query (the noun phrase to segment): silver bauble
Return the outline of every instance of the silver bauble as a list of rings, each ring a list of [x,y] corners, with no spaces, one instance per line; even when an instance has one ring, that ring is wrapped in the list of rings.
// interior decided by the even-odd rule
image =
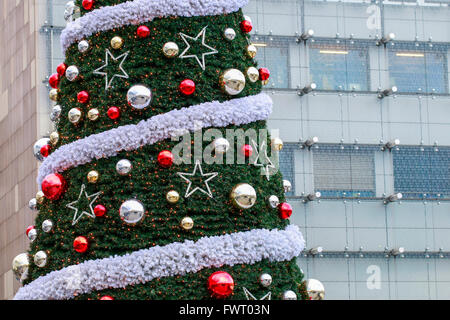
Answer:
[[[142,220],[144,216],[145,212],[145,211],[144,207],[140,201],[134,199],[130,199],[132,200],[125,201],[121,206],[119,210],[120,216],[123,221],[129,224],[135,224]]]
[[[42,161],[44,160],[44,158],[41,153],[41,148],[46,145],[49,145],[50,143],[50,139],[46,138],[41,138],[43,139],[40,139],[34,144],[33,149],[33,153],[37,160]]]
[[[245,87],[246,82],[244,74],[239,70],[235,69],[227,69],[220,78],[220,85],[223,91],[229,95],[237,95],[243,91]]]
[[[67,80],[71,81],[71,82],[76,80],[79,75],[79,71],[77,67],[72,65],[73,66],[69,66],[66,70],[65,77],[66,75]]]
[[[168,42],[164,44],[162,50],[164,55],[168,58],[173,58],[179,55],[179,48],[177,44],[173,42]]]
[[[50,219],[46,220],[42,223],[42,230],[46,233],[50,232],[53,228],[53,224],[52,220],[48,220]]]
[[[136,109],[143,109],[150,105],[152,97],[152,93],[150,89],[144,85],[134,85],[134,86],[130,88],[127,94],[127,100],[129,105]]]
[[[272,208],[277,208],[280,203],[279,198],[275,195],[271,195],[268,199],[269,206]]]
[[[295,292],[291,290],[288,290],[284,292],[283,295],[282,299],[285,300],[297,300],[297,296]]]
[[[255,189],[250,185],[246,183],[243,183],[236,185],[233,189],[230,195],[230,197],[233,203],[233,205],[239,208],[243,209],[247,209],[252,207],[256,202],[257,197]]]
[[[34,261],[35,265],[41,268],[46,266],[47,262],[47,254],[43,251],[38,251],[34,256]]]
[[[215,139],[213,142],[214,149],[216,154],[222,154],[226,153],[229,149],[230,148],[230,144],[227,139],[223,138],[217,138],[219,139]]]
[[[61,114],[62,110],[61,106],[59,105],[55,105],[52,109],[51,113],[50,114],[50,120],[54,122],[58,120]]]
[[[248,79],[253,83],[257,82],[259,79],[260,78],[259,71],[257,68],[253,67],[249,67],[246,72],[247,74]]]
[[[292,191],[292,186],[291,182],[287,180],[283,180],[283,184],[284,192],[287,193]]]
[[[83,40],[78,43],[78,48],[79,52],[84,53],[88,51],[90,46],[88,41],[84,40]]]
[[[225,39],[229,40],[230,41],[234,40],[236,36],[236,34],[235,30],[231,28],[227,28],[226,30],[225,28],[224,35]]]
[[[323,285],[319,280],[313,279],[308,279],[304,281],[303,282],[308,295],[311,300],[323,300],[325,295],[325,289]]]
[[[264,274],[261,274],[259,279],[260,283],[263,287],[269,287],[272,283],[272,277],[271,275],[267,273],[262,273]]]
[[[37,236],[37,230],[34,228],[30,230],[27,235],[28,239],[32,242],[34,242],[36,240]]]
[[[32,198],[29,202],[28,205],[31,210],[36,211],[37,209],[37,202],[36,198]]]
[[[28,255],[27,253],[23,253],[18,255],[13,259],[12,264],[12,269],[15,276],[17,280],[21,282],[27,279],[28,277],[28,271],[30,262],[29,261]]]
[[[119,175],[127,175],[131,172],[132,168],[132,164],[129,160],[125,159],[121,159],[123,160],[118,161],[116,165],[116,170]]]

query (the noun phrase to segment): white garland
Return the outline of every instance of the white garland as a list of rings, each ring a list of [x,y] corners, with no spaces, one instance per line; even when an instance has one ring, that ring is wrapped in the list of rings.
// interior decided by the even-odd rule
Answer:
[[[72,22],[70,22],[62,32],[61,37],[61,43],[64,53],[70,45],[100,31],[105,31],[120,27],[127,25],[135,25],[147,22],[159,17],[179,16],[188,17],[199,16],[220,15],[235,12],[247,4],[249,0],[135,0],[126,2],[113,6],[109,6],[100,8],[88,13]]]
[[[44,160],[39,169],[37,181],[39,187],[46,176],[53,173],[62,172],[67,169],[88,163],[95,159],[106,158],[114,156],[121,151],[129,151],[164,140],[188,131],[195,131],[201,128],[216,127],[225,127],[232,124],[239,125],[246,124],[260,120],[267,120],[272,110],[272,100],[267,94],[261,93],[257,95],[221,102],[215,101],[200,104],[154,116],[135,125],[126,125],[86,137],[60,147]]]
[[[195,242],[190,240],[140,250],[126,255],[86,261],[80,264],[53,271],[44,276],[38,278],[20,289],[14,298],[16,300],[25,300],[70,299],[77,295],[110,288],[124,288],[130,285],[145,283],[157,278],[174,276],[197,272],[205,268],[220,267],[224,265],[251,264],[267,259],[272,262],[279,261],[287,261],[299,255],[304,248],[304,240],[298,226],[290,225],[284,230],[277,230],[257,229],[220,236],[204,237]]]

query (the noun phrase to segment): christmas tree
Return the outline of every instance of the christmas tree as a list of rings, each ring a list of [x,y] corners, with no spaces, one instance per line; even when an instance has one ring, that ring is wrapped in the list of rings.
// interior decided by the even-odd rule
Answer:
[[[277,169],[277,153],[282,147],[282,141],[267,132],[266,121],[272,109],[272,100],[260,90],[269,79],[269,70],[256,67],[256,47],[250,43],[251,20],[241,12],[248,0],[82,0],[67,3],[66,18],[71,20],[78,7],[79,18],[67,24],[61,38],[65,61],[50,78],[50,98],[56,102],[51,114],[56,129],[49,138],[39,140],[34,147],[35,156],[42,161],[37,180],[40,191],[29,207],[39,211],[35,223],[26,232],[31,241],[29,252],[16,257],[13,262],[14,273],[24,284],[14,299],[301,299],[305,296],[301,283],[303,276],[295,261],[305,246],[298,227],[288,224],[292,209],[283,196],[289,186]]]

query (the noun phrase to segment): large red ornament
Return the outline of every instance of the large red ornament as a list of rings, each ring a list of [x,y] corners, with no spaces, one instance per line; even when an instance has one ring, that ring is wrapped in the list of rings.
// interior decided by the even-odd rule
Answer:
[[[292,208],[290,204],[285,202],[280,204],[278,210],[279,208],[279,213],[281,218],[284,219],[288,219],[292,214]]]
[[[83,0],[82,3],[83,8],[86,10],[90,10],[92,9],[94,4],[94,0]]]
[[[223,299],[229,297],[233,293],[234,287],[234,281],[230,274],[224,271],[217,271],[210,275],[208,279],[208,284],[207,282],[209,292],[211,293],[212,297],[219,299]]]
[[[40,150],[41,155],[46,158],[49,154],[51,150],[51,146],[47,144],[48,145],[43,145]]]
[[[251,32],[252,28],[253,28],[252,23],[252,22],[248,20],[245,20],[241,22],[240,25],[242,32],[247,33]]]
[[[82,91],[78,93],[77,98],[78,102],[81,103],[86,104],[89,100],[90,96],[89,98],[89,93],[86,91]]]
[[[67,184],[66,181],[62,175],[58,174],[50,174],[45,177],[41,185],[43,193],[44,193],[45,197],[51,200],[55,200],[59,199],[64,192],[65,192]]]
[[[159,153],[157,160],[159,165],[164,168],[168,168],[172,166],[174,158],[173,154],[169,151],[168,150],[164,150]]]
[[[120,116],[120,109],[117,107],[113,106],[108,109],[107,114],[110,119],[115,120],[119,118]]]
[[[185,79],[180,83],[179,88],[180,92],[185,95],[192,95],[195,91],[196,87],[194,81],[193,81],[189,79]]]
[[[35,229],[35,226],[29,226],[26,230],[26,234],[28,237],[29,232],[34,229]]]
[[[270,75],[270,71],[266,68],[260,68],[259,70],[260,80],[264,81],[269,79]]]
[[[242,146],[241,151],[244,155],[244,156],[248,158],[252,156],[253,152],[253,149],[251,145],[247,144],[246,144]]]
[[[58,65],[56,71],[57,69],[57,72],[61,77],[64,76],[67,68],[67,65],[64,63],[62,63]]]
[[[94,215],[95,213],[96,217],[101,217],[105,215],[107,210],[106,209],[103,205],[97,205],[96,207],[95,205],[94,211]]]
[[[89,244],[89,243],[86,237],[82,236],[79,236],[74,240],[73,245],[74,250],[80,253],[83,253],[87,251]]]
[[[57,89],[60,81],[60,75],[57,73],[54,74],[49,77],[49,83],[52,88]]]
[[[110,296],[104,296],[99,299],[100,300],[114,300],[114,298]]]
[[[143,38],[145,38],[149,36],[150,34],[150,29],[146,26],[140,26],[139,28],[138,26],[137,33],[138,37]]]

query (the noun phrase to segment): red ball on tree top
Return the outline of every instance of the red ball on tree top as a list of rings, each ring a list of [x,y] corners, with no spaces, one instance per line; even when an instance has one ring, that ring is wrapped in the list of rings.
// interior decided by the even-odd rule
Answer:
[[[77,94],[77,99],[79,103],[81,103],[86,104],[89,100],[90,97],[88,92],[86,91],[82,91]]]
[[[74,241],[73,243],[73,247],[76,252],[83,253],[87,251],[89,244],[89,243],[86,237],[82,236],[78,236]]]
[[[241,22],[240,25],[242,32],[247,33],[251,32],[252,28],[253,28],[252,23],[252,22],[248,20],[245,20]]]
[[[47,144],[48,145],[43,145],[40,150],[41,155],[46,158],[49,154],[51,150],[51,146]]]
[[[49,77],[49,83],[52,88],[57,89],[60,81],[60,75],[57,73],[53,74]]]
[[[94,4],[94,0],[83,0],[82,3],[83,8],[86,10],[90,10],[92,9]]]
[[[164,168],[168,168],[172,166],[174,158],[173,154],[169,151],[168,150],[164,150],[159,153],[157,160],[159,165]]]
[[[185,79],[180,83],[179,88],[180,92],[185,95],[192,95],[195,91],[196,87],[195,82],[189,79]]]
[[[278,209],[279,209],[280,218],[284,219],[288,219],[292,214],[292,208],[290,204],[285,202],[280,204]]]
[[[29,226],[26,230],[26,234],[28,237],[29,232],[34,229],[35,229],[35,226]]]
[[[105,215],[107,210],[106,209],[103,205],[97,205],[96,207],[95,205],[94,211],[94,215],[95,213],[96,217],[101,217]]]
[[[104,296],[99,299],[100,300],[114,300],[114,298],[110,296]]]
[[[269,79],[270,75],[270,71],[266,68],[260,68],[259,70],[260,80],[264,81]]]
[[[145,38],[149,36],[150,34],[150,29],[146,26],[140,26],[139,28],[138,26],[137,33],[138,37],[143,38]]]
[[[41,187],[45,197],[51,200],[55,200],[59,199],[64,192],[65,192],[67,184],[66,181],[62,175],[58,174],[50,174],[45,177],[42,183]]]
[[[212,296],[213,297],[219,299],[223,299],[229,297],[233,293],[234,287],[234,281],[230,274],[224,271],[217,271],[210,275],[207,282],[208,289]]]
[[[247,144],[246,144],[242,146],[241,151],[244,155],[244,156],[248,158],[252,156],[253,152],[253,149],[251,145]]]
[[[113,106],[108,109],[107,114],[110,119],[115,120],[119,118],[120,116],[120,109],[117,107]]]
[[[64,63],[62,63],[58,65],[56,71],[57,69],[57,72],[61,77],[64,76],[67,68],[67,65]]]

